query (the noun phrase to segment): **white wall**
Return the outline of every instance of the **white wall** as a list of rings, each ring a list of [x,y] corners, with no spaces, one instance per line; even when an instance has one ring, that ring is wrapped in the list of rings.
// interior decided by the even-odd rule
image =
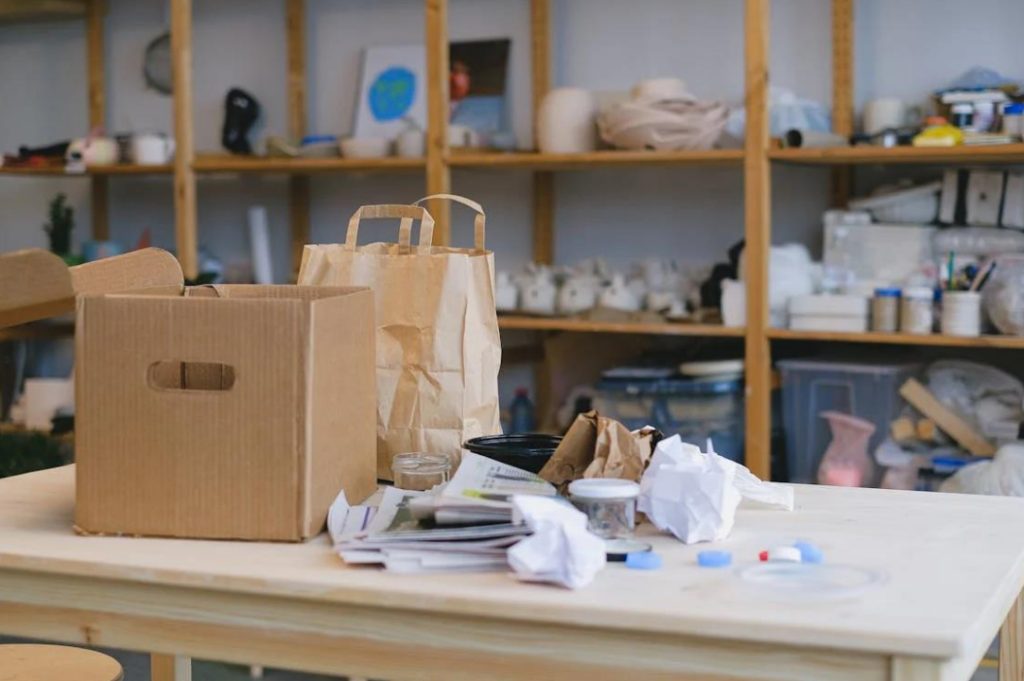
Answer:
[[[738,102],[742,97],[742,3],[737,0],[555,0],[554,82],[603,90],[624,89],[648,74],[681,76],[698,95]],[[596,254],[619,262],[656,253],[700,262],[719,257],[742,232],[742,185],[740,169],[609,169],[558,175],[556,255],[563,263]],[[892,94],[918,101],[974,63],[1024,78],[1016,27],[1024,26],[1024,4],[1016,0],[860,0],[857,12],[857,101]],[[200,0],[195,3],[195,116],[199,149],[217,150],[224,92],[234,84],[253,92],[264,106],[263,131],[285,132],[285,49],[281,0]],[[80,22],[0,27],[0,149],[13,150],[21,143],[40,144],[86,132],[84,37]],[[362,48],[371,45],[422,42],[423,8],[419,0],[310,0],[310,132],[346,133],[351,123]],[[109,124],[114,129],[170,130],[170,100],[146,89],[140,72],[143,46],[166,27],[164,0],[111,0],[108,34]],[[278,278],[288,272],[286,184],[278,177],[203,178],[199,192],[201,242],[228,261],[245,256],[244,216],[250,202],[265,203],[271,211]],[[772,83],[827,102],[829,97],[829,3],[825,0],[775,0],[773,6]],[[512,37],[511,114],[520,141],[530,140],[528,1],[524,0],[451,0],[451,38]],[[529,258],[529,174],[503,171],[457,171],[454,188],[481,200],[490,209],[491,241],[501,268],[517,267]],[[79,215],[78,237],[88,235],[88,186],[75,180],[9,178],[0,180],[0,250],[46,244],[41,228],[49,198],[57,191],[67,191]],[[412,200],[423,192],[422,176],[334,176],[315,179],[312,234],[316,241],[336,240],[346,218],[359,203]],[[151,228],[157,245],[173,246],[171,190],[169,178],[112,179],[111,218],[114,238],[132,243],[143,228]],[[776,168],[774,240],[800,239],[818,245],[818,216],[826,201],[827,173],[816,169]],[[468,239],[469,218],[457,211],[456,239]]]

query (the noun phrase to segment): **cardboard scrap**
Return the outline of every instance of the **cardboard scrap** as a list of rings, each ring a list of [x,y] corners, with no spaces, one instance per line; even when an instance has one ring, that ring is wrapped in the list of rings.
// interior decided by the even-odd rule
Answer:
[[[563,490],[569,483],[580,478],[613,478],[640,481],[651,455],[655,431],[651,428],[633,433],[616,420],[600,416],[595,410],[578,416],[552,457],[540,472],[539,476]]]

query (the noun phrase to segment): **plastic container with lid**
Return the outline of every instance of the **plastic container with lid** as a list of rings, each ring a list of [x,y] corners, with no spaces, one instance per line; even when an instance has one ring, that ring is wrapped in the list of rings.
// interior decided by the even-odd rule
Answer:
[[[639,492],[639,484],[628,480],[599,478],[590,478],[573,481],[568,487],[572,503],[588,517],[588,527],[591,532],[605,539],[617,539],[630,538],[634,532],[636,503]]]
[[[415,452],[396,454],[392,461],[392,467],[394,486],[400,489],[412,491],[427,491],[449,480],[451,469],[451,461],[448,456],[441,454]]]
[[[1006,104],[1003,108],[1003,132],[1008,135],[1020,137],[1024,134],[1024,103],[1015,103]]]
[[[931,334],[934,326],[934,290],[928,287],[919,286],[905,288],[902,293],[900,316],[900,329],[903,333],[914,334]]]
[[[897,288],[877,288],[872,299],[871,312],[871,330],[875,332],[893,333],[899,329],[899,319],[901,290]]]
[[[665,433],[679,434],[684,441],[701,446],[710,438],[713,442],[717,453],[734,461],[742,462],[744,445],[743,381],[739,378],[711,377],[696,379],[667,378],[643,380],[603,380],[598,383],[592,407],[603,415],[621,422],[632,430],[649,425]]]
[[[865,419],[875,425],[875,431],[869,439],[868,451],[873,453],[889,431],[890,422],[897,417],[905,404],[898,391],[905,381],[919,372],[919,364],[866,363],[809,359],[805,360],[781,360],[776,363],[782,378],[782,416],[785,434],[789,481],[796,483],[815,483],[822,458],[832,439],[827,420],[822,416],[823,412],[834,411]],[[879,480],[873,479],[868,483],[875,484]]]

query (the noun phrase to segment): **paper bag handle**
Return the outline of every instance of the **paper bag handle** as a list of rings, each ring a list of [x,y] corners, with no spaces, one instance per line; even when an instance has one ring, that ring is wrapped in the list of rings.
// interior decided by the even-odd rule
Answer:
[[[420,230],[418,248],[421,250],[430,248],[433,237],[434,219],[426,209],[420,206],[395,204],[363,205],[351,216],[347,230],[345,244],[345,249],[351,251],[355,250],[358,237],[360,221],[364,218],[372,219],[377,218],[400,218],[399,238],[400,252],[406,252],[410,249],[412,222],[416,219],[420,219]]]
[[[485,225],[486,217],[482,206],[478,203],[470,199],[457,195],[441,193],[427,196],[420,199],[412,204],[417,206],[426,201],[437,199],[444,199],[459,203],[472,209],[477,213],[474,224],[474,249],[480,251],[485,250]]]

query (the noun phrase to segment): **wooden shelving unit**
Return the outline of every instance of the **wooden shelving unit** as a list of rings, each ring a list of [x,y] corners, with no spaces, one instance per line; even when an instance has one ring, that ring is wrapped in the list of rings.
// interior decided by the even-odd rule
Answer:
[[[555,172],[650,167],[736,167],[744,184],[747,300],[747,326],[741,329],[702,324],[627,324],[510,316],[500,318],[501,329],[550,333],[565,332],[743,339],[746,362],[746,460],[753,472],[765,478],[769,472],[773,343],[797,341],[821,343],[864,343],[961,348],[1023,349],[1024,339],[997,336],[972,339],[894,334],[807,333],[769,328],[767,259],[771,242],[771,183],[774,164],[820,166],[832,172],[832,204],[843,205],[848,198],[852,166],[870,164],[958,165],[1024,163],[1024,144],[991,147],[772,149],[768,133],[769,31],[770,0],[744,0],[745,100],[747,112],[747,133],[744,148],[695,152],[601,151],[584,154],[470,152],[448,148],[448,0],[423,0],[427,80],[427,147],[424,159],[297,159],[248,157],[195,153],[192,99],[192,0],[171,0],[172,59],[174,70],[174,131],[179,149],[173,166],[117,166],[93,169],[81,176],[92,181],[92,211],[96,239],[107,238],[107,191],[109,178],[121,176],[173,175],[176,245],[186,275],[196,275],[198,234],[196,191],[197,179],[211,175],[288,174],[292,264],[296,270],[310,234],[310,176],[325,173],[423,173],[426,194],[453,190],[453,170],[520,171],[532,173],[532,257],[539,263],[555,262]],[[833,131],[845,136],[853,132],[854,37],[853,0],[832,0]],[[290,137],[300,138],[307,130],[306,0],[280,0],[285,6],[284,38],[287,49],[287,126]],[[104,0],[55,0],[47,5],[86,19],[90,126],[102,125],[106,121],[104,69]],[[552,18],[550,0],[521,0],[530,2],[530,75],[534,111],[552,85]],[[449,204],[440,202],[429,206],[437,222],[435,243],[449,244]],[[71,176],[58,169],[0,169],[0,176]],[[544,384],[555,368],[541,364],[537,378]],[[548,408],[541,393],[537,406]],[[5,20],[0,0],[0,21]]]
[[[800,331],[785,329],[770,329],[768,335],[771,340],[808,341],[922,346],[974,348],[1024,349],[1024,337],[1000,335],[986,335],[974,338],[950,336],[939,334],[921,335],[898,333],[882,333],[872,332],[860,333],[838,332]]]
[[[0,175],[13,176],[40,177],[53,177],[90,178],[116,176],[168,175],[173,173],[173,165],[149,165],[117,164],[119,165],[92,167],[88,168],[83,172],[69,172],[61,167],[0,167]]]
[[[479,153],[461,152],[451,154],[447,160],[452,167],[485,168],[501,168],[548,171],[587,170],[602,168],[687,165],[723,165],[742,166],[744,153],[742,149],[694,151],[623,151],[605,150],[582,154],[550,154],[537,152]]]
[[[885,148],[869,146],[798,149],[775,149],[769,152],[770,158],[776,162],[805,165],[928,164],[1018,164],[1024,163],[1024,143],[988,146],[963,146],[939,148],[917,147],[905,147]]]
[[[224,154],[198,154],[192,166],[197,173],[275,173],[308,175],[306,174],[349,172],[382,172],[408,170],[408,171],[425,170],[425,159],[389,157],[377,159],[329,158],[302,158],[235,156]]]
[[[728,337],[743,338],[744,329],[713,324],[681,323],[670,322],[654,323],[622,322],[607,322],[568,318],[556,318],[521,316],[499,316],[499,328],[507,330],[550,331],[593,333],[606,333],[651,335],[710,337]]]

